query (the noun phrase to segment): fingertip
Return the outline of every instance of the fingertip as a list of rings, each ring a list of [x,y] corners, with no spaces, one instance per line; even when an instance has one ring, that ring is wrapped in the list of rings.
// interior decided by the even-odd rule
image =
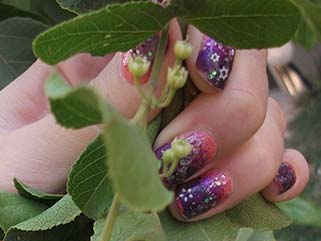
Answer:
[[[303,191],[309,180],[310,173],[309,166],[304,156],[299,152],[295,150],[291,149],[287,149],[284,154],[283,160],[281,164],[277,174],[273,181],[262,191],[263,196],[268,200],[272,202],[280,202],[289,200],[299,195]]]
[[[194,50],[191,56],[186,61],[187,66],[189,70],[191,76],[195,84],[202,92],[207,93],[216,93],[224,89],[225,85],[227,82],[232,69],[233,62],[235,53],[235,49],[224,45],[205,35],[198,30],[194,27],[190,25],[188,28],[187,34],[192,45]]]

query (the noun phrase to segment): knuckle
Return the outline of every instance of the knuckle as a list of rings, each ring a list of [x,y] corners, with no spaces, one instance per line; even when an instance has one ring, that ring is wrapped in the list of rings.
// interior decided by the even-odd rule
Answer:
[[[264,183],[268,184],[274,178],[277,173],[278,169],[283,157],[283,145],[280,141],[280,143],[274,143],[277,144],[272,146],[270,145],[266,145],[263,143],[260,144],[260,149],[259,147],[256,151],[257,158],[259,161],[260,165],[259,165],[261,170],[264,170],[264,175],[262,175],[263,180],[264,178]]]
[[[251,92],[243,90],[238,89],[234,89],[233,97],[236,104],[236,109],[234,112],[236,116],[233,118],[235,118],[243,123],[246,123],[246,125],[249,129],[248,132],[252,135],[259,129],[263,123],[266,115],[267,107],[264,98],[259,97]]]

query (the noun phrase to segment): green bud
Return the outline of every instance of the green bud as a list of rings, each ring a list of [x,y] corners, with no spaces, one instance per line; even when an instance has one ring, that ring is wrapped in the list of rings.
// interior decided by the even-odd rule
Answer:
[[[137,56],[135,57],[129,57],[128,64],[128,68],[131,74],[137,78],[139,79],[147,73],[150,67],[150,63],[147,59],[146,57]]]
[[[171,144],[171,149],[175,155],[176,158],[179,159],[183,158],[187,156],[191,153],[192,149],[192,145],[190,144],[185,140],[179,139],[175,139]]]
[[[181,41],[176,41],[175,45],[174,46],[174,52],[177,58],[184,60],[191,56],[193,49],[192,45],[189,42],[180,40]]]
[[[183,67],[179,66],[177,66],[173,68],[175,69],[170,68],[168,69],[167,80],[172,88],[175,89],[179,89],[183,87],[186,83],[188,75],[188,74],[187,70]]]
[[[172,148],[169,149],[163,152],[162,159],[165,164],[167,164],[173,162],[176,158],[175,154],[172,149]]]

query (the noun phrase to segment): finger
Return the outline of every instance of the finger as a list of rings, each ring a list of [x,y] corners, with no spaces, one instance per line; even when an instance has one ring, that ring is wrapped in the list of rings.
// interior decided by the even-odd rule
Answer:
[[[235,49],[217,42],[213,39],[202,34],[199,30],[194,27],[190,25],[188,28],[187,34],[193,47],[194,51],[190,58],[188,58],[186,62],[188,67],[188,69],[195,84],[202,92],[209,93],[213,93],[219,90],[223,90],[225,86],[232,69],[233,65],[234,57],[236,52]]]
[[[175,203],[171,206],[171,210],[175,217],[182,220],[193,221],[203,219],[224,211],[232,207],[253,194],[258,192],[268,185],[275,176],[282,159],[284,150],[283,148],[284,134],[284,122],[280,112],[273,101],[270,100],[267,117],[262,126],[254,136],[245,144],[229,156],[224,157],[220,162],[216,164],[207,171],[198,177],[183,184],[178,185],[175,190]]]
[[[18,129],[8,134],[10,137],[3,137],[11,140],[3,147],[6,152],[6,159],[1,164],[1,171],[7,173],[0,179],[0,188],[7,190],[13,190],[12,179],[16,177],[31,186],[44,191],[51,192],[55,192],[62,189],[65,185],[68,172],[73,164],[87,145],[97,136],[98,132],[97,128],[91,127],[73,131],[63,129],[56,124],[52,115],[47,115],[46,117],[23,128]],[[99,91],[121,112],[127,117],[131,117],[137,109],[141,99],[136,89],[130,80],[126,79],[121,71],[122,54],[118,53],[99,75],[90,84]],[[169,51],[165,58],[163,70],[167,70],[168,66],[173,64],[175,60],[172,49],[176,39],[180,36],[177,22],[172,22],[170,28],[170,33],[171,39],[169,43]],[[165,82],[165,74],[160,81]],[[14,143],[15,140],[20,142]]]
[[[159,39],[159,35],[155,35],[140,45],[136,48],[125,53],[117,53],[111,62],[109,66],[102,71],[97,78],[94,79],[91,83],[102,95],[106,97],[108,101],[122,113],[125,117],[130,118],[134,116],[142,99],[135,87],[133,78],[128,69],[128,60],[130,56],[142,55],[142,56],[147,58],[151,63],[153,63]],[[167,72],[168,67],[174,65],[175,59],[173,48],[176,41],[182,38],[179,26],[177,20],[172,20],[169,25],[169,36],[165,55],[159,78],[159,84],[155,94],[159,95],[166,82]],[[147,87],[153,65],[151,67],[147,74],[141,78],[141,82],[143,85],[143,89]]]
[[[57,65],[59,71],[71,85],[74,85],[88,83],[98,75],[112,59],[114,56],[114,54],[110,54],[103,57],[93,57],[88,54],[79,54]]]
[[[0,189],[12,192],[16,192],[12,181],[14,177],[35,188],[44,192],[55,193],[61,192],[65,186],[66,182],[66,178],[72,164],[79,156],[84,149],[98,134],[99,130],[94,127],[90,127],[79,130],[67,130],[57,125],[52,115],[48,115],[40,120],[32,123],[24,127],[3,135],[0,139],[3,140],[1,152],[0,165],[2,176],[0,180]]]
[[[0,133],[10,131],[31,123],[42,118],[48,114],[48,102],[44,92],[44,84],[52,70],[51,67],[38,60],[24,73],[5,88],[0,93]],[[97,75],[110,59],[107,57],[91,57],[86,54],[80,54],[58,65],[59,69],[70,83],[75,84],[90,80]]]
[[[259,51],[251,50],[249,51],[240,51],[236,56],[232,73],[231,72],[230,81],[227,85],[225,90],[219,94],[201,94],[173,121],[161,132],[155,143],[155,149],[158,149],[157,153],[160,158],[165,150],[169,148],[169,143],[177,136],[183,135],[191,141],[196,139],[199,142],[213,143],[208,148],[213,152],[202,159],[202,161],[191,162],[192,170],[188,171],[185,176],[178,179],[187,179],[194,175],[210,162],[213,162],[213,155],[215,160],[219,159],[232,151],[253,136],[253,135],[263,123],[266,113],[267,97],[268,89],[265,69],[266,65],[266,51]],[[194,136],[189,137],[191,132],[194,132]],[[200,130],[204,134],[197,134]],[[180,182],[183,180],[176,180]]]
[[[299,152],[295,150],[291,149],[287,149],[284,154],[282,162],[277,174],[273,180],[262,192],[263,196],[268,200],[273,202],[277,202],[286,201],[291,199],[299,195],[304,189],[309,179],[310,172],[308,164],[306,160],[303,155]]]

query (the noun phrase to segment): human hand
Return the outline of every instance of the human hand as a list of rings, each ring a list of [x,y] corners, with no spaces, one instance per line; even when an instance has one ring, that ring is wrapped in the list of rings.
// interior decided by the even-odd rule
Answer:
[[[224,91],[218,92],[208,80],[206,71],[214,67],[210,63],[207,69],[200,70],[197,66],[204,66],[208,60],[204,59],[197,61],[203,36],[194,29],[190,28],[189,33],[191,42],[194,47],[194,54],[187,62],[191,74],[195,83],[202,92],[179,116],[162,131],[155,143],[155,149],[162,148],[157,151],[160,158],[165,147],[163,143],[169,143],[178,136],[197,142],[200,146],[195,146],[187,163],[188,175],[179,173],[179,180],[171,179],[170,183],[176,190],[176,200],[171,206],[172,213],[179,219],[197,220],[211,216],[230,208],[254,193],[261,191],[265,198],[272,201],[282,201],[292,198],[302,191],[308,179],[308,166],[303,156],[294,150],[284,150],[283,143],[285,124],[283,114],[276,102],[268,98],[267,78],[265,73],[266,59],[266,51],[249,50],[236,52],[232,69],[228,81],[221,81],[215,86],[220,87],[226,82]],[[50,68],[38,61],[26,72],[0,93],[0,149],[2,154],[0,167],[3,174],[0,184],[1,189],[13,191],[12,178],[16,177],[34,188],[49,192],[58,192],[63,190],[70,167],[84,149],[99,133],[99,128],[91,127],[76,131],[66,130],[56,124],[53,117],[49,112],[48,105],[43,90],[43,84],[50,73]],[[141,100],[130,80],[126,67],[126,54],[117,53],[113,58],[92,58],[85,55],[80,55],[58,65],[59,69],[70,84],[75,85],[91,79],[89,84],[98,90],[124,115],[129,118],[133,116]],[[163,84],[159,89],[164,85],[167,67],[173,65],[174,58],[172,49],[176,39],[180,39],[177,23],[171,22],[169,47],[164,64],[161,79]],[[282,162],[288,163],[291,168],[284,168],[287,174],[294,172],[295,178],[286,179],[286,185],[282,185],[274,179]],[[224,66],[232,67],[231,60]],[[202,206],[196,211],[196,206]],[[217,59],[216,56],[206,55]],[[202,195],[201,199],[196,195]]]

